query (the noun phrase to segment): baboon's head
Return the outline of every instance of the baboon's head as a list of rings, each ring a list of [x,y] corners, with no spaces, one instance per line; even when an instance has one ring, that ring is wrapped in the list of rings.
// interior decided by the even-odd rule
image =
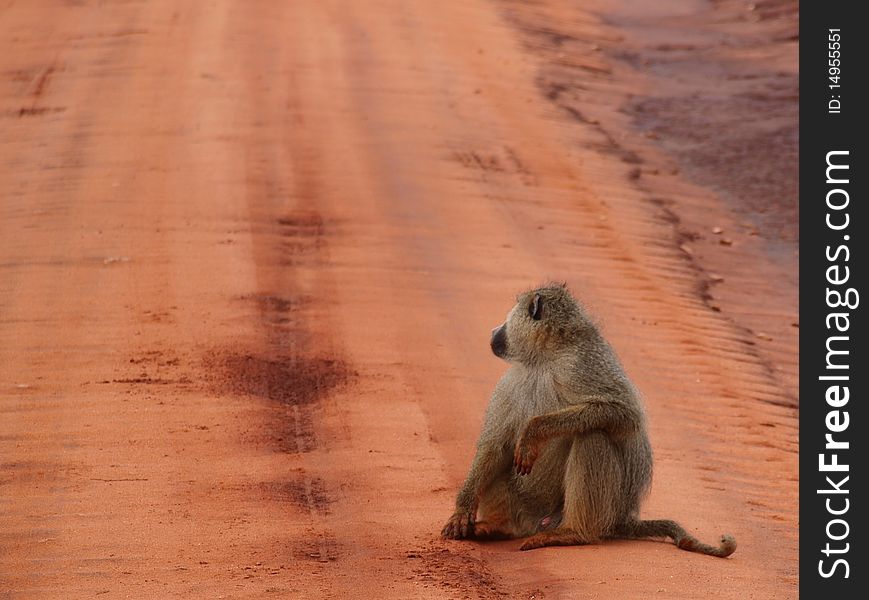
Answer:
[[[590,325],[580,305],[570,294],[565,284],[551,284],[520,294],[517,299],[517,303],[508,315],[506,321],[492,331],[491,348],[495,355],[508,361],[534,364],[548,361],[557,358],[561,352],[569,349],[585,328]]]

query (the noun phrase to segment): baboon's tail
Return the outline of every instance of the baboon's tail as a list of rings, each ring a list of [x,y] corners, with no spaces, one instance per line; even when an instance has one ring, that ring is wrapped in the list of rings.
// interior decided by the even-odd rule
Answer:
[[[718,547],[702,543],[696,538],[687,533],[679,524],[671,520],[632,520],[620,527],[615,537],[629,539],[653,538],[658,537],[670,537],[680,549],[721,557],[726,557],[732,554],[736,549],[736,540],[730,535],[722,535]]]

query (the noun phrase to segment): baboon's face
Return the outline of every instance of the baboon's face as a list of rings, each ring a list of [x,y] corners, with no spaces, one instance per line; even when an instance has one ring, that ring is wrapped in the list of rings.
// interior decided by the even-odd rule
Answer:
[[[580,306],[567,290],[563,284],[553,284],[521,294],[504,323],[492,331],[491,348],[495,355],[510,362],[521,362],[527,364],[538,364],[557,358],[565,348],[570,348],[582,334],[583,329],[587,324],[587,320]]]
[[[521,295],[517,303],[508,315],[506,321],[492,331],[490,346],[495,355],[508,361],[521,361],[529,357],[533,353],[543,331],[544,298],[540,293],[532,292]]]

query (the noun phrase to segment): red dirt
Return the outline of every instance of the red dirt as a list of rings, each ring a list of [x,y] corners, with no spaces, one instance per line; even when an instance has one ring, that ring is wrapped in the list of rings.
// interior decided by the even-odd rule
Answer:
[[[460,2],[85,2],[0,2],[0,598],[74,597],[551,598],[784,598],[797,596],[797,302],[793,145],[797,15],[789,2],[668,3],[471,0]],[[620,541],[595,546],[518,552],[518,542],[444,542],[437,537],[471,457],[488,395],[505,366],[488,351],[488,332],[510,308],[515,292],[549,278],[566,280],[595,314],[647,401],[657,475],[643,515],[676,519],[706,542],[732,532],[740,548],[726,561],[681,551],[670,543]],[[785,155],[750,172],[770,152]]]

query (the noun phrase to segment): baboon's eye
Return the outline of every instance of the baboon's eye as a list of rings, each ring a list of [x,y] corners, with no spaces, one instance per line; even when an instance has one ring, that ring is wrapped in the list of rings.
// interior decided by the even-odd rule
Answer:
[[[529,315],[535,320],[540,320],[542,316],[543,304],[543,299],[539,294],[535,294],[533,299],[529,307]]]

